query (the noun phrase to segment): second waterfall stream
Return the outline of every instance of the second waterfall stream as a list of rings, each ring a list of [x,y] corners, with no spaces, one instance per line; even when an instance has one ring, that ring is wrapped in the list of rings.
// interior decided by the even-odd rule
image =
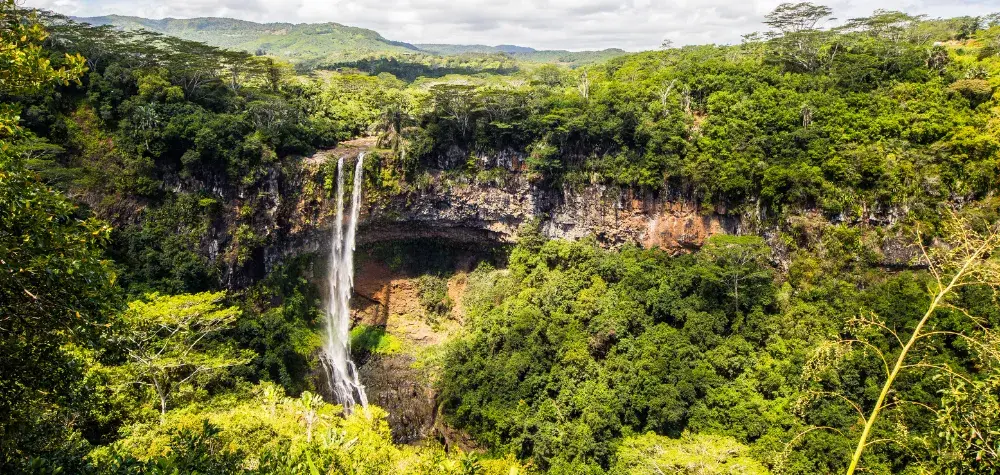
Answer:
[[[328,295],[326,313],[326,338],[323,348],[323,363],[326,368],[331,392],[335,398],[348,411],[357,403],[367,408],[367,398],[364,386],[360,383],[356,366],[351,359],[350,344],[350,326],[351,322],[350,303],[354,281],[354,258],[356,228],[360,210],[364,153],[358,155],[353,178],[350,213],[345,224],[344,213],[344,157],[339,158],[337,171],[336,212],[328,273]]]

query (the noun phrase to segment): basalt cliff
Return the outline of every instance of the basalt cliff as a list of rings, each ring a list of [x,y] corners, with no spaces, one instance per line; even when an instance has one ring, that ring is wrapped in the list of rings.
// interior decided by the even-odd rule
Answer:
[[[362,219],[359,225],[358,240],[360,245],[383,241],[434,239],[460,244],[491,245],[513,243],[524,224],[534,225],[548,238],[571,239],[593,238],[604,247],[618,247],[629,244],[678,252],[698,249],[709,236],[722,233],[735,234],[744,231],[743,219],[720,210],[705,214],[692,201],[618,190],[598,184],[575,187],[554,187],[533,182],[529,173],[505,169],[503,175],[485,180],[440,171],[428,172],[423,186],[395,195],[369,196],[362,208]],[[267,227],[275,234],[274,245],[265,248],[262,263],[269,268],[286,257],[304,252],[322,251],[332,225],[331,202],[324,187],[328,164],[343,156],[353,159],[364,149],[350,144],[306,158],[295,172],[282,177],[271,213],[275,220]]]
[[[805,223],[806,228],[829,225],[831,221],[815,212],[805,211],[791,216],[786,223],[762,225],[757,217],[729,212],[721,208],[706,210],[689,197],[664,193],[647,193],[618,189],[597,183],[573,186],[555,186],[534,181],[531,173],[520,169],[515,160],[485,157],[494,173],[476,175],[445,170],[425,171],[419,184],[407,184],[404,188],[388,191],[365,185],[357,243],[362,246],[378,242],[426,239],[481,248],[515,242],[524,225],[536,227],[545,237],[564,239],[593,238],[599,245],[610,248],[633,245],[681,253],[699,248],[709,236],[720,234],[760,234],[772,242],[777,260],[781,261],[782,243],[775,239],[777,227]],[[252,187],[177,181],[172,185],[175,190],[207,192],[222,205],[201,240],[201,253],[219,266],[224,286],[242,288],[264,277],[276,266],[296,255],[326,252],[335,214],[332,187],[337,159],[342,156],[350,163],[373,147],[371,141],[362,138],[270,170],[266,180]],[[876,235],[872,246],[887,264],[905,263],[911,254],[894,235]],[[854,223],[883,233],[884,221]]]

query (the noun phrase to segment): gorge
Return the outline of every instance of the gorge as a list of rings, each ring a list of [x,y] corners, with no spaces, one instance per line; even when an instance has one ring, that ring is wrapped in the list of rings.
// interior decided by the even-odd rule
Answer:
[[[120,16],[95,17],[100,26],[0,1],[0,473],[111,475],[210,474],[643,475],[996,473],[1000,469],[997,428],[1000,411],[1000,332],[1000,15],[932,19],[917,13],[880,10],[837,22],[830,7],[806,2],[778,5],[740,44],[664,45],[658,50],[575,52],[453,45],[412,45],[341,24],[263,24],[224,18],[157,20]]]

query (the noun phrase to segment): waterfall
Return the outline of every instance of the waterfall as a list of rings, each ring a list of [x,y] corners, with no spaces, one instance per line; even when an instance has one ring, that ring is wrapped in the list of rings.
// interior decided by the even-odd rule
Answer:
[[[362,184],[363,152],[358,157],[354,174],[350,213],[345,228],[344,217],[344,160],[342,156],[338,161],[337,178],[336,218],[329,262],[328,277],[329,294],[326,311],[326,339],[324,344],[322,361],[327,370],[330,389],[337,402],[343,405],[345,410],[350,410],[356,403],[367,407],[367,398],[364,387],[359,381],[357,369],[350,356],[350,301],[354,280],[353,258],[355,243],[356,227],[359,215]]]

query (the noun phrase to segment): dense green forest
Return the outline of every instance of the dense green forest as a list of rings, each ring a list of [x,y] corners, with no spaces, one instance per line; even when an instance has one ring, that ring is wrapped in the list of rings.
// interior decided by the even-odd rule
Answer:
[[[600,57],[571,69],[564,60],[480,52],[414,61],[385,56],[292,65],[281,57],[210,45],[146,30],[94,26],[0,2],[0,473],[254,473],[657,474],[996,473],[1000,468],[1000,306],[1000,199],[1000,15],[935,20],[886,10],[821,29],[833,11],[810,3],[782,4],[740,45],[703,45]],[[691,203],[702,213],[739,217],[741,235],[716,235],[687,252],[547,239],[536,223],[524,222],[515,245],[498,244],[461,279],[460,304],[453,300],[447,243],[386,243],[365,256],[415,275],[419,306],[435,328],[455,328],[442,343],[415,350],[384,329],[356,328],[355,358],[414,350],[415,365],[433,389],[438,436],[408,444],[395,441],[389,412],[374,405],[347,413],[324,397],[317,377],[323,314],[313,251],[264,265],[265,250],[281,244],[281,228],[315,224],[272,221],[281,200],[333,200],[334,161],[318,165],[318,181],[282,197],[277,181],[301,174],[308,156],[360,137],[371,139],[362,182],[366,202],[417,199],[440,182],[502,185],[516,175],[542,189],[571,190],[589,186]]]

